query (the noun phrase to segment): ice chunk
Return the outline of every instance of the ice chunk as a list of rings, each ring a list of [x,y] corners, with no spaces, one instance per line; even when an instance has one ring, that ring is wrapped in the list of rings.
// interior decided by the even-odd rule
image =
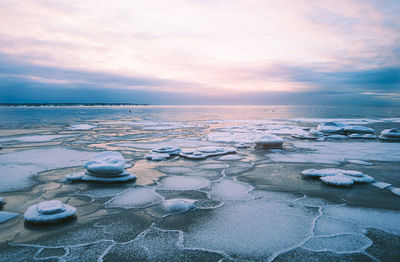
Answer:
[[[171,212],[182,212],[195,208],[195,202],[194,200],[186,199],[171,199],[164,201],[163,206],[165,209]]]
[[[292,134],[291,136],[298,139],[305,139],[316,140],[320,138],[317,136],[305,134]]]
[[[227,161],[233,161],[240,160],[243,158],[237,155],[226,155],[224,156],[223,156],[219,158],[218,159],[218,160]]]
[[[332,169],[308,169],[301,172],[301,174],[307,177],[322,177],[329,176],[342,175],[343,173],[341,169],[336,169],[330,168]]]
[[[375,131],[371,128],[363,126],[359,126],[355,125],[357,126],[346,126],[344,129],[345,132],[348,133],[358,133],[369,134],[373,134]]]
[[[213,183],[213,184],[211,188],[211,193],[214,199],[219,200],[250,200],[255,198],[251,195],[248,193],[254,188],[251,186],[246,184],[223,179],[225,180],[223,180]]]
[[[36,205],[30,206],[24,214],[25,221],[32,223],[54,223],[62,221],[75,216],[76,214],[76,210],[74,207],[64,204],[57,200],[52,200],[46,201],[40,203]]]
[[[89,124],[74,124],[70,126],[70,129],[75,130],[89,130],[94,128],[97,127]]]
[[[161,196],[155,192],[153,188],[135,186],[134,188],[127,190],[116,196],[109,201],[105,203],[105,208],[113,208],[118,207],[127,209],[134,208],[144,208],[156,204],[160,203],[161,199]]]
[[[362,165],[368,166],[372,166],[375,164],[373,163],[361,160],[348,160],[346,161],[353,164]]]
[[[385,189],[391,186],[391,184],[383,182],[375,182],[377,183],[372,183],[371,185],[380,189]]]
[[[356,177],[353,176],[352,178],[355,183],[370,183],[375,181],[376,180],[372,177],[364,174],[362,176]]]
[[[71,182],[75,182],[82,181],[82,179],[85,175],[85,172],[81,172],[77,173],[74,173],[66,175],[65,180]]]
[[[194,150],[187,151],[187,150],[180,152],[180,156],[191,159],[204,159],[210,156],[215,156],[228,154],[232,153],[236,153],[236,149],[232,147],[200,147],[193,151]]]
[[[397,128],[394,128],[390,129],[386,129],[381,132],[381,135],[387,138],[400,138],[400,132]]]
[[[67,167],[80,166],[89,160],[94,154],[93,152],[81,151],[59,148],[48,148],[44,149],[35,149],[3,154],[0,155],[0,192],[6,192],[23,189],[33,184],[33,181],[28,178],[40,172],[48,170]]]
[[[171,146],[172,147],[166,147],[156,148],[152,150],[153,152],[158,153],[173,155],[178,155],[180,153],[181,149],[179,147],[175,147]]]
[[[317,129],[321,132],[326,133],[338,133],[343,132],[346,127],[349,127],[349,125],[338,122],[326,122],[318,125]]]
[[[269,135],[265,135],[255,141],[257,149],[258,148],[281,148],[283,143],[283,139],[277,136],[271,134]]]
[[[0,211],[0,224],[1,224],[18,216],[19,215],[18,213],[14,213],[10,212]]]
[[[31,135],[29,136],[20,136],[1,138],[0,141],[1,142],[15,141],[22,142],[30,143],[37,142],[47,142],[58,139],[76,136],[74,135]]]
[[[105,152],[100,153],[95,156],[87,163],[86,163],[85,167],[88,171],[92,173],[105,174],[116,174],[120,173],[124,171],[125,160],[122,155],[118,152],[109,151],[105,151]]]
[[[309,130],[309,134],[315,136],[319,136],[317,137],[323,136],[323,133],[314,128],[312,128]]]
[[[330,185],[337,186],[341,186],[346,187],[350,186],[355,183],[354,182],[353,178],[347,176],[341,175],[337,175],[333,176],[329,176],[321,177],[320,180],[324,183]]]
[[[400,196],[400,188],[394,187],[389,187],[388,189],[394,194],[398,196]]]
[[[82,181],[100,183],[120,183],[131,182],[135,182],[137,178],[137,176],[126,171],[124,171],[117,176],[94,176],[87,173],[81,178]]]
[[[315,251],[323,251],[344,252],[351,252],[362,251],[371,245],[372,245],[372,241],[368,238],[362,235],[344,234],[333,236],[320,236],[314,237],[307,241],[302,247]]]
[[[195,190],[207,187],[209,186],[210,182],[209,180],[201,177],[176,176],[169,176],[162,179],[161,183],[158,187],[159,189],[176,190]]]
[[[146,159],[154,161],[162,161],[167,159],[171,157],[171,155],[166,153],[156,153],[152,152],[154,153],[150,153],[146,155]]]
[[[378,137],[372,134],[359,134],[355,133],[353,134],[348,135],[348,137],[353,138],[369,139],[374,139]]]

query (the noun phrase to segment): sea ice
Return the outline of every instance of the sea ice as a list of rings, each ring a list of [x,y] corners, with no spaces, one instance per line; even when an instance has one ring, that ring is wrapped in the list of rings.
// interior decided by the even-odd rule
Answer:
[[[115,145],[117,146],[124,147],[128,147],[140,149],[146,149],[150,150],[155,148],[170,147],[177,147],[184,148],[182,147],[191,148],[207,146],[216,146],[217,144],[211,142],[203,141],[199,139],[194,139],[174,138],[168,140],[152,143],[119,143]]]
[[[89,130],[94,128],[97,127],[89,124],[74,124],[70,126],[70,129],[73,130]]]
[[[390,129],[386,129],[381,132],[381,135],[387,138],[400,138],[400,132],[397,128],[394,128]]]
[[[222,157],[218,158],[218,160],[225,161],[233,161],[240,160],[243,158],[237,155],[223,155],[225,156],[220,156]]]
[[[18,213],[14,213],[10,212],[0,211],[0,224],[1,224],[18,216],[19,215]]]
[[[153,188],[136,186],[134,188],[127,190],[116,196],[104,204],[106,208],[114,208],[116,207],[128,209],[133,208],[142,208],[150,206],[156,204],[160,203],[162,198],[159,194],[157,194]]]
[[[340,133],[344,131],[345,127],[349,127],[349,125],[338,122],[326,122],[318,125],[317,129],[321,132],[326,133]]]
[[[255,141],[256,147],[257,148],[281,148],[283,143],[283,139],[277,136],[270,134],[269,135],[265,135]]]
[[[159,184],[158,189],[171,190],[196,190],[207,187],[209,186],[210,182],[209,180],[202,177],[174,176],[167,176],[169,177],[162,178],[160,185]]]
[[[347,160],[347,162],[354,164],[368,166],[372,166],[375,164],[373,163],[361,160]]]
[[[255,198],[250,194],[248,193],[254,188],[251,186],[246,184],[224,179],[220,181],[213,183],[211,188],[211,192],[213,199],[220,200],[250,200]]]
[[[380,189],[385,189],[391,186],[391,184],[383,182],[375,182],[377,183],[372,183],[371,185]]]
[[[378,137],[372,134],[360,134],[354,133],[349,135],[348,136],[348,137],[353,138],[369,139],[374,139]]]
[[[166,153],[157,153],[151,152],[153,153],[150,153],[146,155],[146,159],[154,161],[161,161],[166,160],[171,157],[171,155]]]
[[[24,189],[35,182],[29,179],[32,176],[40,172],[53,169],[68,167],[81,166],[91,158],[96,153],[90,152],[73,150],[61,148],[48,148],[44,149],[34,149],[2,154],[0,156],[0,192],[7,192]]]
[[[329,176],[321,177],[320,180],[324,183],[329,185],[338,186],[342,186],[346,187],[350,186],[355,183],[354,182],[353,178],[347,176],[341,175],[337,175],[333,176]]]
[[[44,201],[32,206],[30,206],[24,214],[25,221],[32,223],[54,223],[76,216],[76,208],[68,205],[64,204],[57,200],[51,200],[49,201]]]
[[[195,208],[195,202],[194,200],[186,199],[171,199],[164,201],[163,206],[165,209],[171,212],[182,212]]]
[[[164,147],[152,149],[153,152],[158,153],[173,155],[178,155],[180,153],[181,149],[179,147],[175,147],[171,146],[172,147]]]
[[[400,188],[394,187],[389,187],[388,189],[394,194],[398,196],[400,196]]]
[[[31,143],[36,142],[47,142],[63,138],[72,137],[75,135],[32,135],[30,136],[18,136],[2,138],[1,137],[0,142],[16,141],[21,142]]]
[[[320,137],[316,136],[307,134],[292,134],[291,136],[298,139],[305,139],[316,140]]]
[[[117,183],[134,182],[137,180],[137,176],[126,171],[121,172],[123,173],[118,174],[118,176],[97,176],[91,175],[87,173],[81,178],[81,180],[86,182],[105,183]]]
[[[357,126],[346,126],[344,129],[345,132],[348,133],[358,133],[369,134],[373,134],[375,131],[371,128],[363,126],[359,126],[355,125]]]
[[[236,149],[232,147],[200,147],[195,150],[196,151],[190,150],[186,150],[182,151],[179,155],[186,158],[193,159],[204,159],[210,156],[215,156],[228,154],[232,153],[236,153]]]
[[[354,252],[359,251],[359,252],[364,250],[371,245],[372,245],[372,241],[368,238],[363,235],[345,234],[339,234],[341,235],[329,236],[319,236],[313,237],[305,243],[302,247],[315,251],[325,251],[342,252],[340,253],[349,252]]]
[[[326,236],[331,235],[346,234],[344,233],[351,234],[362,234],[363,232],[363,228],[359,226],[355,223],[353,223],[350,221],[345,220],[336,218],[334,218],[327,216],[322,216],[317,220],[315,230],[314,230],[316,235],[324,235]]]
[[[317,137],[323,136],[323,133],[314,128],[312,128],[309,130],[309,134],[315,136],[319,136]]]
[[[105,151],[105,152],[100,153],[95,156],[87,163],[84,166],[89,172],[99,174],[99,175],[104,174],[108,175],[109,174],[118,174],[124,171],[125,160],[122,155],[118,152],[109,151]]]
[[[301,174],[307,177],[319,177],[332,176],[339,175],[343,174],[341,169],[335,169],[331,168],[329,169],[308,169],[301,172]]]

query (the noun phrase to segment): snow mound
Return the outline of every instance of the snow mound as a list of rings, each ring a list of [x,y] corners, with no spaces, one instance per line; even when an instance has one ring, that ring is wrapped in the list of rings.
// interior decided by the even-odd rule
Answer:
[[[317,130],[324,133],[340,133],[344,131],[345,127],[349,127],[349,125],[338,122],[326,122],[318,125]]]
[[[162,179],[160,184],[157,189],[172,190],[197,190],[202,188],[209,187],[210,183],[210,181],[209,180],[202,177],[174,176],[169,176]]]
[[[194,200],[186,199],[171,199],[164,201],[163,205],[164,209],[165,209],[171,212],[184,212],[189,210],[195,208],[195,202]]]
[[[10,212],[0,211],[0,224],[1,224],[18,216],[19,215],[18,213],[14,213]]]
[[[281,148],[283,144],[283,139],[277,136],[270,134],[269,135],[265,135],[255,141],[256,147],[257,148]]]
[[[155,192],[154,188],[142,187],[137,186],[133,188],[123,192],[113,198],[109,201],[105,203],[105,208],[116,208],[116,207],[128,209],[133,208],[144,208],[156,204],[160,203],[161,199],[161,196]]]
[[[334,175],[336,176],[331,176],[321,177],[320,180],[324,183],[330,185],[337,186],[341,186],[348,187],[354,184],[354,182],[353,178],[347,176],[341,175]]]
[[[26,222],[33,223],[38,223],[42,224],[53,223],[59,222],[75,216],[76,214],[76,208],[68,205],[64,204],[57,200],[51,200],[49,201],[45,201],[40,203],[36,205],[30,206],[24,214],[24,218]]]
[[[383,182],[375,182],[377,183],[372,183],[371,185],[380,189],[385,189],[391,186],[391,184]]]
[[[125,161],[125,160],[122,155],[118,152],[109,151],[105,151],[105,152],[100,153],[95,156],[84,166],[89,172],[99,174],[118,174],[124,171]]]
[[[219,158],[218,159],[218,160],[225,161],[233,161],[240,160],[243,158],[237,155],[226,155],[224,156],[223,156]]]
[[[70,126],[70,129],[73,130],[89,130],[94,128],[97,127],[89,124],[74,124]]]
[[[211,156],[226,155],[224,154],[236,153],[236,149],[232,147],[200,147],[193,150],[184,150],[178,154],[181,156],[190,159],[204,159]]]

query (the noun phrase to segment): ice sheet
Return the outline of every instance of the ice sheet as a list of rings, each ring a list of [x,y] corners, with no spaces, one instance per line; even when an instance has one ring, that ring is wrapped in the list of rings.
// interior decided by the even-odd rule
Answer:
[[[37,142],[47,142],[52,141],[58,139],[76,136],[74,135],[31,135],[29,136],[18,136],[2,138],[1,137],[0,142],[16,141],[24,143]]]
[[[134,188],[127,190],[116,196],[109,201],[105,203],[105,208],[113,208],[118,207],[127,209],[134,208],[141,208],[149,206],[155,204],[159,203],[162,199],[160,195],[155,192],[153,188],[135,186]]]
[[[202,177],[182,176],[169,176],[161,179],[161,183],[158,187],[159,189],[178,190],[195,190],[203,188],[209,186],[210,182],[209,180]]]

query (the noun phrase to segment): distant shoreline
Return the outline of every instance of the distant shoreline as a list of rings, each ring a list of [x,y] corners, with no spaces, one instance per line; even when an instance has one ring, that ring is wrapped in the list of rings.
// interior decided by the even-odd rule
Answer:
[[[124,103],[0,103],[0,106],[18,107],[22,106],[23,107],[48,107],[46,106],[52,107],[63,106],[61,107],[70,106],[147,106],[150,104],[144,104]]]

